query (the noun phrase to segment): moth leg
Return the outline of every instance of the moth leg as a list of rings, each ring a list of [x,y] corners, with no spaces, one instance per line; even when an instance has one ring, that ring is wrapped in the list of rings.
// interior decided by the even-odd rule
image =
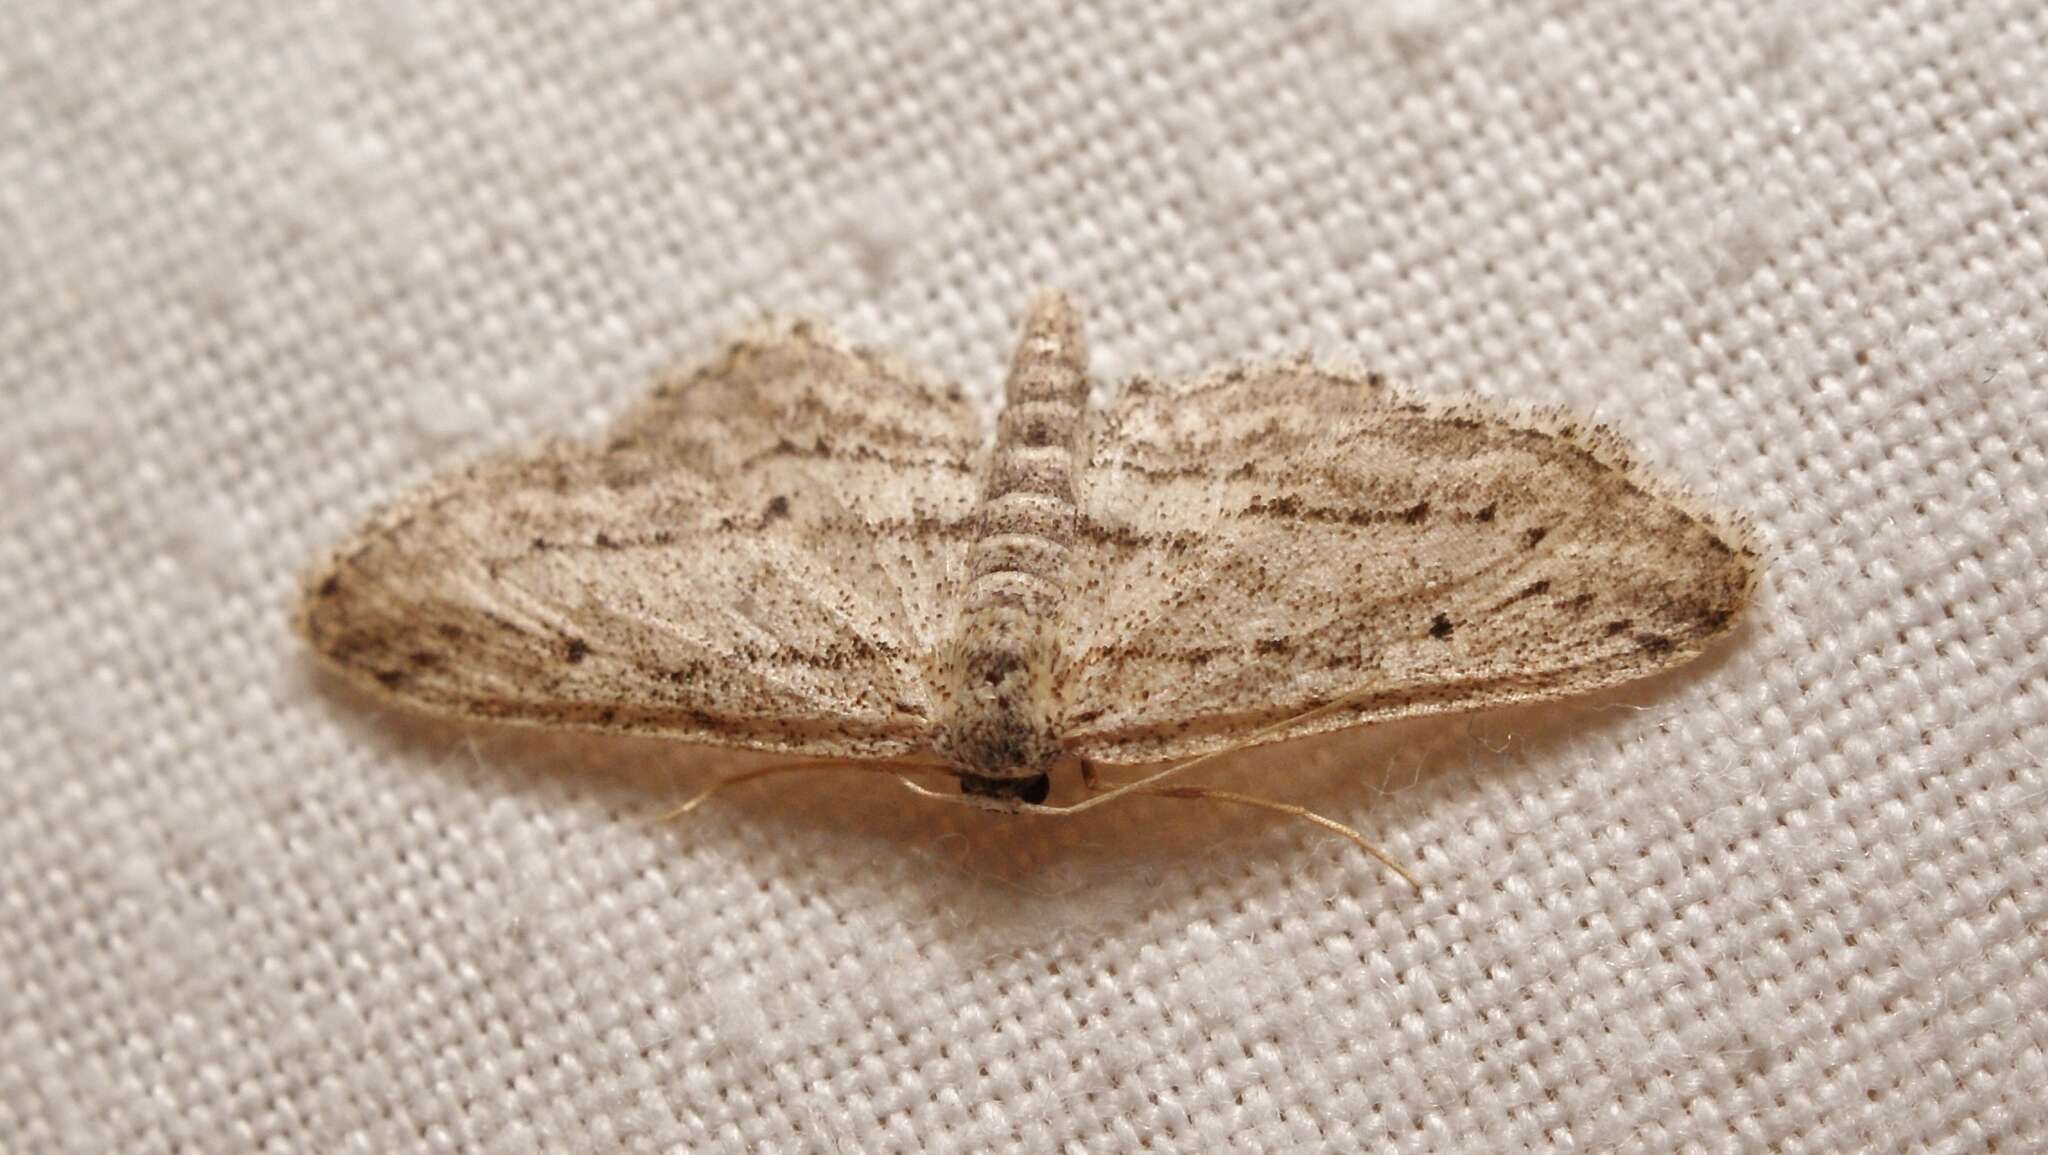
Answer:
[[[1343,836],[1398,875],[1412,887],[1420,891],[1422,885],[1413,875],[1383,851],[1369,842],[1357,830],[1301,806],[1234,792],[1195,785],[1146,787],[1135,792],[1166,798],[1193,800],[1209,800],[1267,810],[1310,822]]]
[[[1120,789],[1132,784],[1131,780],[1119,781],[1105,776],[1102,768],[1087,758],[1077,758],[1080,778],[1085,791],[1088,795],[1093,796]]]

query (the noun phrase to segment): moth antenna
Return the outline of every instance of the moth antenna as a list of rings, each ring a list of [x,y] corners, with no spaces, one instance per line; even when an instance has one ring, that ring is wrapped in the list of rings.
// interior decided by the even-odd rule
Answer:
[[[1142,779],[1096,796],[1083,803],[1066,806],[1054,806],[1020,803],[1004,808],[1009,811],[1056,816],[1070,815],[1097,801],[1126,794],[1143,794],[1169,798],[1196,800],[1207,799],[1271,811],[1309,822],[1343,836],[1419,891],[1421,887],[1419,880],[1389,855],[1368,841],[1355,829],[1301,806],[1229,791],[1200,786],[1148,786],[1149,779]],[[975,805],[975,801],[964,796],[939,793],[906,778],[898,778],[902,785],[922,797],[953,804]],[[1189,764],[1182,763],[1155,776],[1176,772]]]
[[[801,772],[824,771],[902,774],[907,771],[933,773],[944,772],[937,768],[893,763],[829,759],[817,759],[768,765],[730,774],[715,781],[675,808],[660,815],[656,821],[663,822],[675,820],[694,811],[710,798],[727,787],[771,776]]]
[[[1289,716],[1251,733],[1232,745],[1187,759],[1131,781],[1095,793],[1079,802],[1057,807],[1044,807],[1040,809],[1069,813],[1082,811],[1131,793],[1156,792],[1157,784],[1167,778],[1257,745],[1265,739],[1318,716],[1342,710],[1368,694],[1362,693],[1338,699]],[[1091,777],[1093,772],[1091,765],[1088,772]]]
[[[1139,792],[1160,797],[1194,800],[1211,800],[1267,810],[1309,822],[1343,836],[1389,869],[1418,891],[1422,889],[1420,882],[1389,855],[1368,841],[1355,829],[1301,806],[1234,792],[1199,786],[1168,786],[1149,788]]]

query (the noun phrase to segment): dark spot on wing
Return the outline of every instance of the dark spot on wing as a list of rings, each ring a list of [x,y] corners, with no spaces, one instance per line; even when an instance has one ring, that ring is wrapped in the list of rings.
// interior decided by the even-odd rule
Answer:
[[[1654,655],[1660,655],[1668,653],[1675,649],[1675,643],[1669,638],[1660,634],[1646,633],[1637,635],[1635,640],[1641,649],[1646,653]]]
[[[703,680],[711,676],[713,666],[702,660],[692,660],[679,667],[673,668],[663,671],[663,676],[670,682],[681,685]]]
[[[572,664],[580,663],[587,658],[590,652],[589,648],[583,640],[575,638],[571,638],[566,641],[564,651],[565,659]]]
[[[790,503],[787,497],[783,495],[777,495],[768,502],[762,516],[764,526],[789,515]]]
[[[1429,501],[1422,500],[1401,512],[1401,520],[1407,524],[1414,525],[1420,524],[1427,518],[1430,508]]]
[[[320,584],[317,589],[318,595],[322,597],[333,597],[339,590],[340,584],[338,575],[330,574]]]
[[[1631,619],[1623,618],[1610,621],[1604,627],[1605,635],[1612,636],[1620,634],[1632,628],[1633,624]]]
[[[969,660],[979,668],[983,682],[991,687],[998,684],[1023,667],[1022,659],[1015,653],[1001,649],[991,649],[975,653]]]
[[[1489,503],[1474,514],[1475,520],[1484,523],[1492,522],[1496,515],[1496,504]]]
[[[1529,584],[1523,588],[1515,595],[1516,600],[1537,596],[1549,591],[1551,583],[1546,578]]]
[[[1538,526],[1530,529],[1524,533],[1524,542],[1525,548],[1532,549],[1539,545],[1547,536],[1550,531],[1548,527]]]
[[[1292,641],[1283,637],[1274,636],[1258,639],[1253,647],[1258,654],[1274,654],[1285,653],[1292,649]]]
[[[389,689],[397,689],[401,687],[409,680],[407,675],[404,671],[396,670],[383,670],[375,672],[374,677],[380,684]]]
[[[1430,637],[1444,639],[1450,637],[1454,631],[1454,625],[1446,614],[1438,613],[1433,620],[1429,630]]]
[[[596,548],[608,550],[618,548],[618,543],[606,533],[599,532],[595,535],[593,543]]]

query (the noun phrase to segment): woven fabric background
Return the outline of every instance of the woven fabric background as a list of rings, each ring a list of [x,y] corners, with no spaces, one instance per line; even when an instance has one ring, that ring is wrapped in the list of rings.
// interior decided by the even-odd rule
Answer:
[[[10,1152],[771,1151],[2048,1151],[2048,247],[2048,10],[2034,0],[1776,3],[1765,0],[1191,0],[1153,4],[346,2],[10,0],[0,30],[0,1148]],[[374,706],[313,671],[286,624],[295,575],[378,503],[454,463],[554,432],[586,432],[762,314],[817,317],[994,399],[1020,308],[1046,283],[1076,296],[1105,382],[1307,350],[1365,361],[1417,392],[1563,404],[1612,422],[1666,475],[1755,520],[1771,558],[1755,615],[1731,641],[1683,672],[1578,703],[1399,726],[1265,754],[1212,777],[1352,821],[1424,878],[1418,895],[1333,836],[1257,813],[1151,799],[1054,822],[935,807],[866,780],[790,779],[733,790],[684,824],[655,818],[724,763],[657,743],[527,736],[416,720]]]

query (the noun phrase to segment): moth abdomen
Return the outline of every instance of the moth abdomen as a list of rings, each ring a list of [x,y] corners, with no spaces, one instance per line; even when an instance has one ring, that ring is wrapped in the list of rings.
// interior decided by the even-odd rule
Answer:
[[[988,786],[988,782],[1029,782],[1062,753],[1052,723],[1052,671],[1059,651],[1055,628],[1064,607],[1068,558],[1076,517],[1074,475],[1087,388],[1085,357],[1071,310],[1061,298],[1047,297],[1033,305],[1006,382],[1006,406],[990,455],[954,631],[934,697],[943,704],[935,746],[963,772],[963,789],[986,796],[1028,800],[1040,787]]]

